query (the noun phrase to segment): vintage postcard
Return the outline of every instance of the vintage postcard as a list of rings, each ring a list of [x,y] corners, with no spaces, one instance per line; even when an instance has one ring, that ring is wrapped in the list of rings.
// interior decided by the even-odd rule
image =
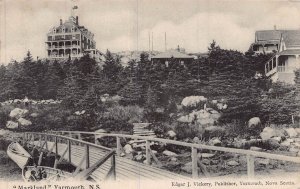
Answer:
[[[0,0],[0,189],[89,189],[116,188],[145,189],[149,188],[178,189],[255,189],[300,189],[300,0],[64,0]]]

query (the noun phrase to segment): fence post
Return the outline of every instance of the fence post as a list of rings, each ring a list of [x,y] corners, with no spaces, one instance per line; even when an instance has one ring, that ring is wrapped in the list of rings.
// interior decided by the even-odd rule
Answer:
[[[26,138],[26,133],[23,133],[23,146],[25,146]]]
[[[70,164],[71,162],[71,140],[68,140],[68,158]]]
[[[116,167],[115,158],[115,154],[110,158],[112,158],[111,161],[112,170],[112,174],[113,180],[116,180]]]
[[[94,143],[97,144],[98,144],[97,135],[96,133],[94,136]]]
[[[56,135],[54,139],[55,139],[54,143],[55,141],[55,158],[57,158],[58,154],[58,142],[57,144],[58,140],[57,142],[57,137]]]
[[[248,178],[253,178],[255,174],[254,171],[255,171],[254,169],[255,167],[254,162],[255,158],[254,160],[255,157],[251,155],[247,154],[247,172]]]
[[[87,143],[85,147],[86,157],[86,168],[87,170],[90,166],[89,163],[90,165],[89,156],[89,146]]]
[[[150,143],[147,139],[146,142],[146,161],[147,165],[150,165],[151,161],[151,157],[150,150],[151,150],[150,145]]]
[[[191,150],[192,165],[192,177],[194,178],[198,178],[198,161],[197,148],[193,147],[191,148],[192,152]]]
[[[116,152],[119,157],[121,153],[121,146],[120,137],[117,136],[116,139],[116,141],[117,145],[116,143],[117,147],[117,152]]]

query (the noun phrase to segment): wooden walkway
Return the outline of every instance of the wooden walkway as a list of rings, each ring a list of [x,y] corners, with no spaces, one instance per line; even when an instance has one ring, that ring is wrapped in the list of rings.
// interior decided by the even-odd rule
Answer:
[[[247,174],[249,178],[253,178],[255,175],[255,158],[263,158],[284,161],[296,163],[300,163],[300,158],[263,152],[214,146],[210,146],[206,145],[189,143],[179,141],[157,138],[141,136],[120,134],[103,133],[74,131],[58,131],[60,132],[44,133],[24,133],[23,142],[28,144],[28,143],[56,154],[59,159],[58,163],[63,159],[77,167],[76,171],[91,169],[98,163],[95,162],[105,162],[91,172],[90,177],[97,181],[102,181],[111,176],[117,180],[171,180],[175,181],[196,179],[199,178],[199,171],[201,169],[201,161],[198,155],[198,150],[203,149],[243,155],[246,156],[247,164]],[[151,149],[151,144],[152,142],[175,145],[182,147],[191,149],[191,160],[192,172],[191,177],[184,176],[174,173],[150,165],[153,163],[159,164],[160,163],[156,156]],[[121,144],[121,139],[137,140],[140,141],[144,140],[145,144],[143,148],[146,155],[146,164],[137,162],[120,156],[124,147]],[[99,137],[110,137],[116,139],[110,146],[114,146],[114,150],[97,144]],[[112,151],[115,150],[116,154],[112,156]],[[88,141],[94,141],[94,143],[85,141],[88,137]],[[111,159],[111,161],[106,160]]]
[[[148,165],[130,160],[123,157],[115,157],[115,164],[116,180],[172,180],[191,180],[191,178],[187,177],[164,170]],[[74,166],[83,170],[87,168],[86,161],[83,157],[85,156],[86,152],[86,147],[79,143],[78,145],[72,144],[71,148],[72,149],[68,151],[68,144],[61,142],[57,142],[57,148],[53,146],[55,146],[55,142],[45,142],[45,140],[34,140],[31,144],[49,151],[56,153],[57,150],[57,155],[65,160],[70,162]],[[94,180],[98,181],[102,181],[106,180],[107,174],[109,173],[111,166],[111,161],[107,161],[98,168],[90,175]],[[107,149],[103,149],[97,148],[91,145],[88,150],[89,156],[89,164],[92,165],[94,164],[107,154],[110,151]],[[69,153],[71,150],[71,157]]]

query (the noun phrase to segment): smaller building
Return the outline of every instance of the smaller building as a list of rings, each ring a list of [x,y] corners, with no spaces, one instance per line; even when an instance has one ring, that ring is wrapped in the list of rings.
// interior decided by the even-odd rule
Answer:
[[[190,63],[194,60],[194,56],[191,56],[181,52],[184,52],[178,46],[178,49],[177,50],[173,50],[173,49],[169,51],[164,52],[156,55],[151,58],[151,61],[154,63],[158,63],[165,64],[167,68],[171,62],[177,62],[183,65],[185,64],[189,64]]]
[[[295,74],[294,71],[300,68],[300,30],[286,30],[281,34],[280,41],[278,49],[278,51],[265,65],[265,70],[266,76],[270,77],[274,82],[279,81],[280,81],[292,84],[294,83]]]

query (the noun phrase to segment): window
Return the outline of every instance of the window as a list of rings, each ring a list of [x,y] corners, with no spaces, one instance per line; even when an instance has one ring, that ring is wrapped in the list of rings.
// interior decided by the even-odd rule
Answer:
[[[53,30],[53,33],[56,33],[57,32],[55,27]]]
[[[180,64],[183,66],[184,65],[184,61],[180,61]]]
[[[63,26],[62,30],[62,33],[65,33],[65,28]]]

